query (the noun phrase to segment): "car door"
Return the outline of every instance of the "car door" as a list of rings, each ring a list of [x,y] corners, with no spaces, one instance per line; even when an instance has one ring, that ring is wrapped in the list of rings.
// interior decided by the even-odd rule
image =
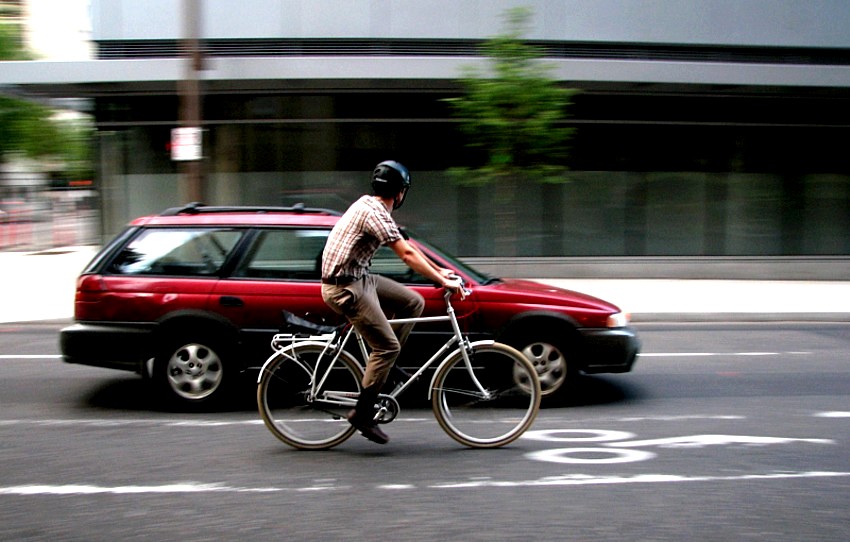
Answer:
[[[207,310],[210,295],[218,281],[220,271],[244,232],[227,228],[187,227],[142,228],[106,267],[102,275],[100,294],[87,311],[98,315],[96,319],[113,322],[154,322],[174,312]]]
[[[325,228],[297,227],[270,227],[255,229],[244,255],[229,277],[217,283],[210,302],[217,305],[217,311],[240,328],[244,347],[252,352],[271,353],[268,345],[272,336],[283,325],[282,310],[288,311],[317,322],[338,323],[342,321],[322,300],[320,275],[321,255],[329,230]]]

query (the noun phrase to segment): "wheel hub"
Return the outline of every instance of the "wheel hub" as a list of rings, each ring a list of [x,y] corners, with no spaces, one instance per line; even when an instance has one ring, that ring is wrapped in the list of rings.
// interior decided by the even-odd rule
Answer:
[[[540,382],[542,394],[545,396],[553,393],[560,388],[566,379],[567,375],[567,360],[559,349],[550,343],[542,342],[536,342],[527,345],[521,352],[533,363],[538,375]],[[517,384],[522,387],[523,383],[517,380]]]
[[[221,384],[223,378],[222,363],[217,354],[211,349],[203,345],[192,343],[184,346],[175,352],[168,362],[167,371],[169,384],[176,394],[185,399],[192,400],[198,400],[207,397],[215,392]]]

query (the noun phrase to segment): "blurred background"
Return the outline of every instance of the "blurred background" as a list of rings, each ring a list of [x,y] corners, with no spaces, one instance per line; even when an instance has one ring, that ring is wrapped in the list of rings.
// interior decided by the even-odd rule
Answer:
[[[191,201],[222,205],[311,205],[341,209],[367,189],[369,171],[381,159],[398,159],[413,171],[413,191],[397,220],[487,271],[509,268],[523,276],[607,276],[850,279],[850,71],[850,8],[844,0],[659,1],[495,0],[490,2],[343,0],[22,0],[0,2],[0,151],[0,250],[38,250],[71,245],[103,243],[133,218]],[[504,30],[506,11],[524,5],[531,14],[521,40],[538,48],[555,84],[575,91],[560,123],[573,134],[554,160],[569,171],[556,183],[523,178],[510,203],[517,217],[510,240],[500,239],[495,187],[460,182],[448,170],[480,162],[448,100],[465,94],[464,70],[487,66],[481,46]]]

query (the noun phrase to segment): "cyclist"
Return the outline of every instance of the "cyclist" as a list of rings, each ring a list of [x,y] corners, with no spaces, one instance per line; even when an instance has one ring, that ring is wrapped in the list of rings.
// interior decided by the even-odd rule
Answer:
[[[373,255],[383,245],[390,247],[402,261],[415,271],[450,290],[457,291],[459,284],[450,279],[454,272],[439,267],[412,245],[406,241],[391,215],[392,211],[401,207],[411,186],[410,174],[407,168],[395,161],[383,161],[374,168],[371,183],[374,195],[364,195],[352,204],[339,220],[329,235],[322,257],[322,296],[327,305],[336,312],[346,316],[370,347],[361,393],[355,408],[348,413],[348,421],[368,439],[379,444],[386,444],[390,439],[378,426],[374,419],[377,398],[413,325],[390,326],[385,312],[395,318],[411,318],[420,316],[424,308],[424,300],[420,294],[386,277],[370,274],[369,269]]]

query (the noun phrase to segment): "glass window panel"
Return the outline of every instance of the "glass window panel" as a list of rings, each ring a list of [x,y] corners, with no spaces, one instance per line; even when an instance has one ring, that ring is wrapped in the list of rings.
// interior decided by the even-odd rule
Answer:
[[[241,232],[234,230],[204,229],[149,229],[144,231],[130,242],[119,254],[110,266],[109,271],[116,274],[135,275],[211,276],[218,273],[241,236]]]
[[[310,229],[269,229],[261,232],[248,256],[237,271],[236,276],[251,278],[296,280],[321,280],[321,255],[330,230]]]

